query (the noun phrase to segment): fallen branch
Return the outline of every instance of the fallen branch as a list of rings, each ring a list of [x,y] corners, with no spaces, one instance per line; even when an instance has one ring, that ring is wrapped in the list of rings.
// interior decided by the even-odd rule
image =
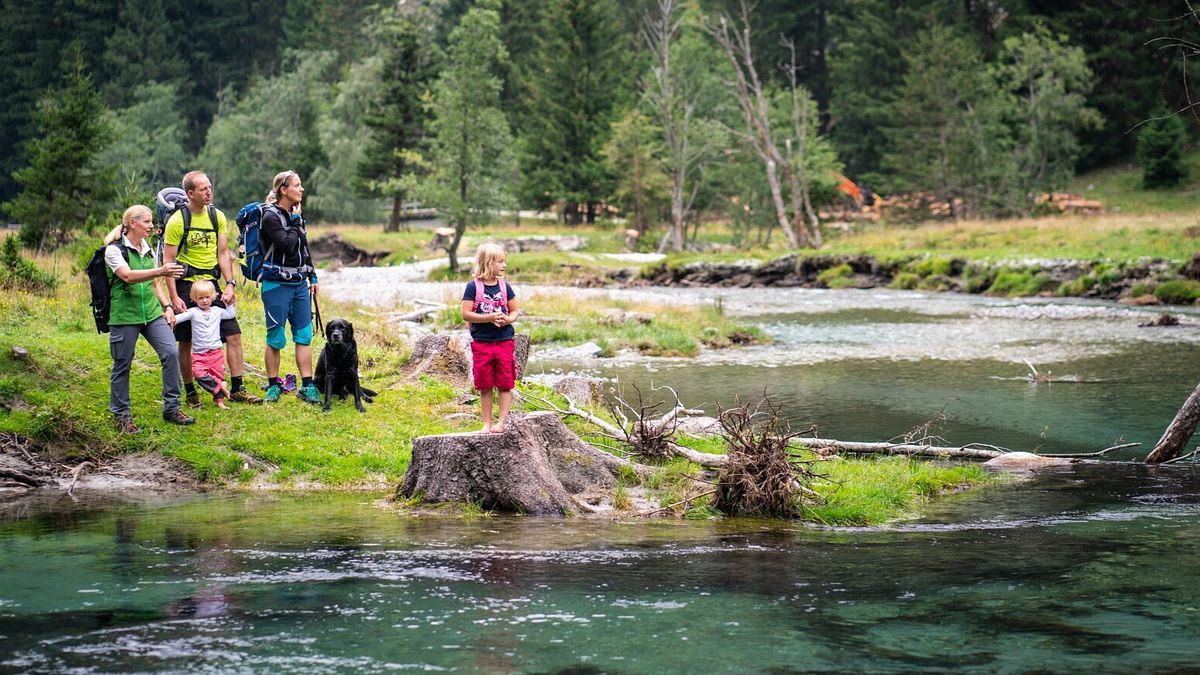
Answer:
[[[858,454],[886,454],[940,457],[963,457],[975,459],[989,459],[1006,454],[1003,450],[989,450],[971,446],[951,447],[924,445],[840,441],[835,439],[803,438],[798,441],[812,449],[829,449]]]
[[[1084,458],[1089,457],[1102,456],[1109,452],[1117,450],[1142,445],[1138,442],[1131,442],[1112,446],[1096,452],[1088,453],[1043,454],[1039,456],[1048,457],[1073,458]]]
[[[4,478],[23,485],[34,488],[41,487],[43,482],[18,470],[0,467],[0,478]]]
[[[67,495],[71,494],[80,476],[88,469],[94,469],[97,465],[90,461],[84,461],[72,469],[71,474],[71,482],[67,490]]]
[[[681,500],[665,506],[661,508],[646,512],[638,513],[637,517],[646,517],[666,511],[671,510],[680,505],[687,504],[700,498],[715,494],[718,490],[714,489],[706,492],[688,497]]]

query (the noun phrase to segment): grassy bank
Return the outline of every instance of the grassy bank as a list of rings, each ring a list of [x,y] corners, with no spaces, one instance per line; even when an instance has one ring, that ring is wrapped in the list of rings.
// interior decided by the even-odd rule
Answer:
[[[249,488],[391,489],[399,482],[410,461],[412,441],[416,436],[473,430],[479,421],[456,413],[475,413],[478,405],[448,384],[432,378],[407,381],[403,369],[410,347],[396,338],[378,318],[357,307],[339,306],[327,297],[322,305],[325,316],[344,316],[355,322],[366,383],[382,393],[362,416],[348,403],[338,403],[330,414],[288,395],[276,405],[248,406],[235,404],[224,412],[208,403],[194,413],[198,423],[189,427],[173,427],[160,419],[160,369],[150,346],[140,343],[131,375],[133,411],[142,433],[130,436],[116,433],[107,406],[110,361],[106,336],[95,333],[81,276],[69,276],[60,264],[58,288],[52,296],[15,291],[0,293],[0,323],[7,327],[0,339],[0,429],[29,436],[68,461],[139,451],[155,452],[179,459],[210,485]],[[987,481],[978,467],[942,469],[924,463],[848,459],[826,462],[828,478],[820,487],[828,502],[809,511],[812,520],[832,524],[875,524],[916,512],[931,494]],[[260,300],[254,288],[240,288],[238,306],[246,344],[247,380],[253,387],[262,381],[261,357],[264,334]],[[636,485],[665,507],[678,502],[695,467],[679,460],[664,466],[659,475]],[[701,504],[692,503],[670,510],[697,516],[713,515]],[[599,441],[584,423],[572,419],[568,424],[580,435]],[[552,395],[543,388],[522,382],[522,390],[543,397]],[[720,441],[693,441],[704,449],[722,452]],[[655,307],[633,304],[612,311],[655,311]],[[284,355],[284,372],[293,372],[290,347]],[[558,306],[546,315],[560,315],[567,308]]]

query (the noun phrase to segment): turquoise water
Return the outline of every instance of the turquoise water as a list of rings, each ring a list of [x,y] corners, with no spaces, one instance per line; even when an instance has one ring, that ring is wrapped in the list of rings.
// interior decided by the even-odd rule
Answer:
[[[500,517],[463,521],[402,518],[361,496],[213,496],[155,503],[107,504],[60,499],[8,509],[0,527],[0,669],[18,672],[277,672],[292,673],[424,671],[585,673],[740,672],[1076,671],[1103,666],[1113,672],[1186,670],[1194,668],[1200,634],[1200,479],[1195,469],[1107,468],[1045,475],[1028,484],[1009,484],[946,499],[925,519],[884,529],[823,530],[777,523],[592,522]]]
[[[649,359],[630,356],[571,363],[551,359],[540,365],[550,370],[582,370],[621,385],[628,398],[637,397],[635,387],[653,401],[652,388],[667,384],[679,392],[685,405],[714,413],[739,401],[755,405],[766,396],[779,406],[795,430],[816,425],[818,436],[851,441],[882,441],[900,438],[936,417],[934,444],[984,443],[1015,450],[1049,453],[1091,452],[1129,441],[1143,445],[1109,455],[1120,460],[1144,457],[1200,379],[1200,313],[1194,308],[1170,308],[1189,325],[1173,328],[1139,328],[1162,311],[1075,300],[1013,300],[948,294],[929,296],[913,293],[755,289],[728,292],[722,299],[726,310],[760,327],[776,341],[772,345],[705,353],[689,359]],[[1058,381],[1030,383],[1029,364]]]

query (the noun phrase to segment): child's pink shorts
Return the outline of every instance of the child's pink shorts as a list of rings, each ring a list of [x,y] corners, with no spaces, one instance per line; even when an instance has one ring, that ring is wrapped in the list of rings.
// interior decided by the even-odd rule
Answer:
[[[473,363],[474,386],[481,391],[489,391],[494,388],[504,391],[511,390],[514,386],[515,377],[514,356],[514,343],[512,339],[498,342],[471,341]]]
[[[193,376],[198,379],[207,376],[211,377],[220,386],[224,380],[224,355],[223,350],[218,348],[202,352],[193,352],[192,365]]]

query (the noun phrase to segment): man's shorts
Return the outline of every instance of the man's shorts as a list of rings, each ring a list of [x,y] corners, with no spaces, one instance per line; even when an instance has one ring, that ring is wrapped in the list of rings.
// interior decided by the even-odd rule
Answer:
[[[299,345],[311,345],[313,331],[310,292],[307,284],[286,284],[274,282],[264,282],[261,295],[264,308],[267,333],[267,345],[275,349],[282,349],[287,345],[284,330],[285,322],[291,324],[293,341]]]
[[[473,378],[476,389],[486,392],[494,388],[504,391],[513,390],[515,378],[514,353],[514,340],[506,340],[497,342],[471,341]]]
[[[220,336],[223,343],[229,336],[241,334],[241,330],[237,318],[223,319],[220,323]],[[188,308],[198,306],[190,297],[190,292],[192,285],[192,281],[176,280],[176,287],[178,296],[183,299]],[[192,339],[192,328],[188,322],[175,324],[174,333],[176,341],[190,343]],[[214,307],[223,308],[227,307],[221,299],[221,290],[218,286],[216,297],[213,303]],[[215,287],[219,282],[214,282]]]

